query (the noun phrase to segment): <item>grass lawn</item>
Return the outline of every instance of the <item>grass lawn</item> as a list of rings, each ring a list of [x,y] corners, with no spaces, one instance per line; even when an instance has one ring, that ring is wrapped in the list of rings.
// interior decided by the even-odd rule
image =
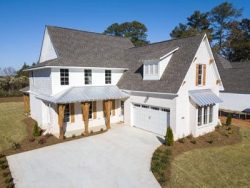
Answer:
[[[171,175],[170,182],[168,182],[168,187],[210,187],[250,187],[250,128],[242,127],[240,131],[242,137],[242,141],[238,144],[225,146],[221,147],[216,147],[218,146],[208,148],[192,150],[179,155],[171,162]]]
[[[25,117],[23,113],[23,103],[21,102],[2,102],[4,103],[0,103],[0,152],[5,149],[10,148],[13,142],[19,142],[23,140],[27,135],[27,130],[24,122],[22,121]]]

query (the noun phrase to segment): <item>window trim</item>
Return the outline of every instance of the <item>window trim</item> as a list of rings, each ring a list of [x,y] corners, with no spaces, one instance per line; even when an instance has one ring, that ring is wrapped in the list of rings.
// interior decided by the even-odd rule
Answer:
[[[65,85],[69,85],[69,69],[60,69],[60,85],[63,85],[61,86]]]
[[[202,86],[203,76],[204,72],[203,74],[203,66],[205,65],[201,64],[198,64],[198,73],[197,77],[198,81],[197,79],[198,86]]]
[[[209,123],[212,123],[213,121],[214,105],[210,105],[209,108]]]
[[[84,84],[87,85],[92,85],[92,70],[90,69],[84,69]]]
[[[110,70],[105,70],[105,84],[112,84],[112,71]]]

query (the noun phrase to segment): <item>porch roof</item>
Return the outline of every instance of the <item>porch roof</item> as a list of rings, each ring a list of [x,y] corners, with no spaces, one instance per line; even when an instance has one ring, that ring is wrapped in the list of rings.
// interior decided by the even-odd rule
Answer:
[[[214,104],[223,102],[218,96],[209,89],[204,89],[206,90],[193,90],[189,91],[189,95],[192,101],[196,103],[199,106],[205,106]]]
[[[105,100],[114,99],[120,99],[129,97],[130,96],[123,92],[116,86],[83,86],[79,87],[71,87],[53,96],[37,96],[37,97],[50,102],[62,104],[78,102],[89,101]]]

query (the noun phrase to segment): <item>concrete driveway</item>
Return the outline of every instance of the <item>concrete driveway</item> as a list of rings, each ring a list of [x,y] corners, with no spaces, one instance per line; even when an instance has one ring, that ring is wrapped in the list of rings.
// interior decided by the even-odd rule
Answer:
[[[137,187],[152,188],[160,187],[150,170],[151,158],[154,150],[161,144],[156,135],[139,129],[126,126],[114,128],[103,134],[51,146],[46,147],[39,149],[10,156],[7,157],[14,180],[17,188],[58,188],[77,188],[81,187],[92,188],[94,187],[123,188]]]

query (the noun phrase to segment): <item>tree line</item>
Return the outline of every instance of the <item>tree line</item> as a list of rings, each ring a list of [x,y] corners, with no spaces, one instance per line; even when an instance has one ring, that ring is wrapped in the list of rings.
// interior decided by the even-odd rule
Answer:
[[[17,71],[12,67],[8,67],[1,69],[0,67],[0,97],[14,96],[18,96],[22,95],[22,92],[18,91],[22,88],[28,86],[29,82],[28,77],[28,72],[22,70],[31,67],[25,63],[24,63],[22,67],[18,70]]]
[[[238,9],[234,7],[232,3],[224,2],[213,8],[207,12],[195,11],[188,17],[186,22],[180,23],[171,31],[170,35],[172,39],[187,37],[195,35],[201,33],[206,33],[211,43],[212,47],[215,52],[220,54],[226,58],[231,61],[250,61],[250,20],[247,18],[242,18],[243,9]],[[144,24],[137,21],[133,21],[131,22],[126,22],[119,24],[115,23],[107,27],[107,28],[104,32],[104,34],[115,36],[120,36],[129,38],[135,46],[142,46],[148,44],[149,42],[147,39],[147,28]]]

